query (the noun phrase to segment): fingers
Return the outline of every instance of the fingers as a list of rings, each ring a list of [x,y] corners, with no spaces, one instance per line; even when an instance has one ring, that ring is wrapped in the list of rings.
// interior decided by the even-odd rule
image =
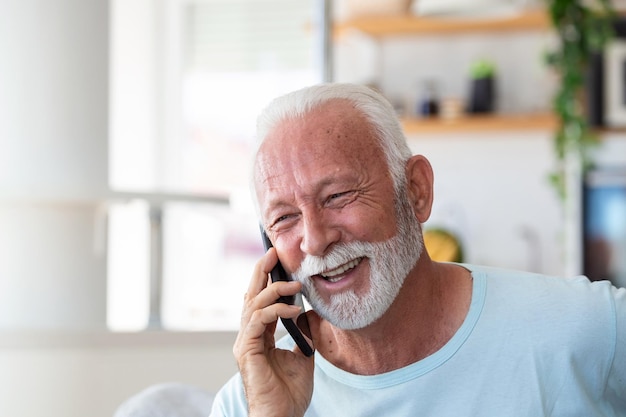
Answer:
[[[301,311],[299,306],[290,305],[280,303],[276,304],[271,304],[263,308],[250,311],[244,311],[244,315],[250,318],[243,319],[237,339],[234,348],[235,356],[239,358],[247,354],[258,354],[274,347],[274,332],[276,328],[277,322],[280,317],[295,319],[299,315]]]
[[[250,339],[254,339],[262,337],[270,325],[273,332],[277,322],[280,317],[289,318],[296,318],[300,312],[300,307],[283,304],[273,304],[267,307],[253,311],[250,315],[250,319],[241,327],[240,331],[243,337]]]
[[[252,320],[256,324],[266,326],[277,321],[279,317],[290,318],[295,318],[301,311],[300,306],[294,306],[275,302],[282,296],[290,296],[295,294],[300,290],[301,286],[298,282],[278,282],[272,284],[264,289],[254,297],[249,293],[247,294],[242,314],[241,328],[247,327]]]
[[[256,263],[252,279],[250,281],[247,293],[253,297],[257,295],[261,290],[267,286],[268,280],[268,275],[272,268],[275,266],[278,259],[275,248],[270,248],[262,258]]]
[[[298,306],[282,304],[274,304],[265,308],[254,311],[252,314],[245,331],[250,332],[250,337],[257,337],[261,335],[269,325],[275,325],[280,317],[295,319],[300,313],[300,309]]]
[[[301,311],[299,307],[275,302],[282,296],[293,296],[301,290],[301,283],[292,281],[282,281],[274,283],[269,282],[268,275],[278,260],[275,249],[271,248],[257,263],[244,300],[240,330],[236,344],[240,354],[246,351],[260,352],[272,347],[273,335],[279,317],[295,319]]]
[[[282,296],[293,296],[301,290],[301,283],[292,281],[285,281],[273,283],[268,285],[269,280],[268,275],[278,260],[275,249],[271,248],[257,263],[244,300],[244,312],[242,319],[246,320],[253,311],[263,308],[274,303]],[[249,313],[247,316],[246,311]]]

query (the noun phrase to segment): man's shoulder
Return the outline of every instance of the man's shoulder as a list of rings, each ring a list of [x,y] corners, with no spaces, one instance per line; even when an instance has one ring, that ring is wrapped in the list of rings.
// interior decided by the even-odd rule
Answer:
[[[463,263],[459,265],[471,271],[473,275],[476,274],[483,274],[491,279],[496,278],[504,278],[508,279],[515,278],[515,279],[522,278],[530,279],[531,278],[543,280],[568,280],[572,282],[580,282],[589,281],[585,276],[581,275],[575,276],[570,278],[566,278],[559,276],[519,269],[510,268],[478,264],[473,264]]]
[[[499,305],[508,310],[519,308],[525,310],[531,309],[542,314],[547,314],[552,311],[557,315],[574,314],[579,318],[584,315],[590,318],[594,317],[601,319],[615,313],[615,303],[624,303],[624,296],[619,296],[621,290],[616,289],[609,281],[591,281],[585,276],[562,277],[531,272],[487,266],[475,265],[464,265],[472,274],[476,278],[482,279],[486,282],[487,294],[486,302],[490,305]]]
[[[498,282],[505,286],[522,287],[530,289],[542,289],[546,290],[562,288],[563,289],[569,288],[573,291],[582,293],[592,291],[596,288],[601,291],[602,289],[606,290],[611,286],[610,282],[593,282],[583,275],[568,277],[553,275],[521,270],[490,266],[469,264],[460,264],[464,267],[471,271],[473,276],[484,276],[487,281],[493,283]]]

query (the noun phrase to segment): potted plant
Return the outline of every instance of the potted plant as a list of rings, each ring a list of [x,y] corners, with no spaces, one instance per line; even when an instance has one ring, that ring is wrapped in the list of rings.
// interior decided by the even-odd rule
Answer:
[[[470,91],[468,103],[468,113],[488,113],[493,111],[495,107],[495,73],[496,75],[495,65],[492,61],[485,59],[481,59],[472,63],[470,67]]]

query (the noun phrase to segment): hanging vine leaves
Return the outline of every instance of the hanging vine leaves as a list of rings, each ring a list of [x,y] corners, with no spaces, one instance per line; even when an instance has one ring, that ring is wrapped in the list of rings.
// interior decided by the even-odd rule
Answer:
[[[564,164],[566,156],[569,152],[575,152],[583,165],[583,169],[587,169],[591,164],[589,152],[598,142],[598,138],[589,125],[582,101],[588,64],[593,53],[602,50],[612,36],[612,23],[616,15],[610,0],[598,0],[594,3],[580,0],[549,0],[548,8],[553,27],[555,28],[559,43],[559,48],[548,54],[547,63],[554,68],[560,79],[560,84],[553,100],[553,109],[559,119],[559,125],[555,133],[554,142],[558,165],[551,176],[551,180],[561,198],[565,198],[565,181]]]

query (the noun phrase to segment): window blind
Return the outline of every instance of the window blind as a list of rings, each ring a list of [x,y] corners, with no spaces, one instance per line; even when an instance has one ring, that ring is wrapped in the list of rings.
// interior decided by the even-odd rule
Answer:
[[[312,1],[277,0],[212,0],[187,4],[184,14],[184,63],[186,71],[201,72],[243,72],[278,68],[285,69],[297,69],[311,66],[312,36],[307,28],[311,23],[312,9]]]

